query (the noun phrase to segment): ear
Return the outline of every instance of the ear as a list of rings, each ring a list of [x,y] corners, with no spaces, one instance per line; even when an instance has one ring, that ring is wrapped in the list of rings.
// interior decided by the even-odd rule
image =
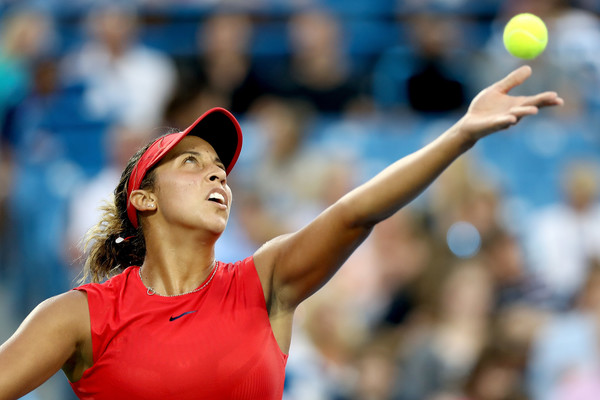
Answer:
[[[133,191],[130,195],[130,201],[133,206],[140,212],[147,211],[153,211],[157,209],[157,204],[155,195],[153,193],[146,190],[139,189]]]

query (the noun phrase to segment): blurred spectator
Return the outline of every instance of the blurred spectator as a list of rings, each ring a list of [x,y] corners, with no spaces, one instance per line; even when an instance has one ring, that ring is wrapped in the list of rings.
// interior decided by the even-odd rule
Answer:
[[[307,144],[306,137],[312,111],[306,104],[272,97],[265,97],[256,102],[250,114],[257,124],[257,131],[264,141],[265,152],[252,170],[252,176],[245,177],[245,183],[254,187],[256,193],[260,195],[270,212],[278,219],[286,222],[290,229],[296,229],[302,226],[322,208],[318,198],[328,184],[324,172],[333,160],[325,153]]]
[[[562,308],[569,307],[573,298],[579,290],[585,279],[590,261],[600,257],[600,204],[598,200],[598,165],[594,162],[578,160],[565,165],[562,178],[562,186],[564,197],[562,202],[549,205],[533,214],[528,225],[527,239],[527,247],[529,263],[533,273],[549,288],[557,306]]]
[[[394,357],[394,353],[390,351],[390,345],[384,341],[377,340],[372,343],[365,345],[360,351],[355,362],[357,371],[357,378],[353,387],[352,393],[347,400],[387,400],[392,399],[392,392],[394,385],[394,381],[397,375],[397,368]]]
[[[469,224],[475,228],[481,238],[486,238],[494,232],[501,225],[499,208],[501,203],[501,198],[496,188],[488,183],[480,182],[472,182],[463,195],[463,200],[461,204],[457,204],[457,208],[450,215],[455,220],[452,222],[463,221]]]
[[[11,221],[11,233],[4,242],[8,248],[6,265],[12,269],[9,275],[15,301],[19,306],[17,310],[18,315],[26,314],[35,305],[45,298],[55,295],[71,287],[70,274],[65,266],[62,251],[64,245],[63,236],[57,232],[64,232],[67,199],[83,174],[88,170],[99,166],[102,162],[102,151],[94,146],[94,140],[102,134],[103,124],[89,120],[85,109],[81,105],[80,89],[64,85],[59,76],[59,65],[61,61],[59,55],[45,55],[37,58],[33,66],[31,87],[24,99],[16,105],[6,126],[10,133],[13,156],[14,177],[9,198],[9,213]],[[40,207],[40,198],[44,199],[44,207]]]
[[[53,24],[50,17],[36,11],[16,11],[6,14],[1,63],[5,78],[0,85],[1,98],[2,140],[0,148],[8,158],[2,157],[0,162],[2,166],[0,188],[0,215],[7,219],[0,221],[2,267],[8,270],[6,278],[10,283],[17,319],[26,314],[42,300],[64,291],[68,286],[63,267],[57,255],[57,242],[61,239],[53,233],[62,225],[62,201],[79,173],[77,167],[65,159],[61,141],[50,131],[49,116],[54,108],[58,86],[53,67],[55,59],[48,51],[54,35]],[[57,185],[58,175],[62,181]],[[43,208],[39,205],[43,198]]]
[[[25,10],[7,11],[2,17],[2,29],[0,33],[0,74],[1,78],[0,83],[0,238],[2,243],[7,243],[8,239],[5,235],[8,215],[5,210],[7,197],[12,186],[13,162],[13,149],[16,139],[16,133],[11,127],[14,110],[27,95],[32,85],[32,70],[35,59],[47,50],[52,38],[52,22],[50,17],[40,12]],[[2,259],[8,249],[1,249],[0,254],[0,265],[6,266],[7,262]]]
[[[78,132],[83,133],[85,125],[83,121],[88,121],[87,110],[80,105],[81,92],[79,87],[66,85],[60,78],[59,67],[61,60],[60,55],[47,55],[38,58],[32,67],[31,86],[25,97],[14,108],[6,125],[6,131],[11,140],[11,144],[17,163],[32,161],[32,154],[39,160],[50,157],[65,157],[70,144],[64,129],[71,126],[77,126]]]
[[[374,328],[389,297],[389,286],[384,281],[386,275],[377,264],[383,257],[377,253],[376,238],[369,238],[350,257],[343,266],[329,282],[327,288],[318,292],[300,306],[295,317],[298,325],[290,350],[294,357],[289,360],[286,369],[286,400],[321,399],[345,399],[349,400],[386,398],[391,394],[397,369],[395,361],[395,337],[384,332],[380,334]],[[348,166],[347,170],[352,172],[352,167]]]
[[[399,212],[376,226],[367,242],[372,245],[373,257],[374,272],[379,280],[378,285],[378,296],[382,303],[379,307],[385,307],[382,317],[383,328],[397,326],[404,323],[417,305],[418,299],[415,284],[423,274],[432,261],[432,247],[431,240],[423,217],[413,210],[409,208]]]
[[[31,81],[32,65],[36,58],[48,49],[52,36],[52,22],[49,16],[37,11],[22,10],[9,12],[3,15],[0,48],[0,71],[2,78],[0,82],[0,128],[2,133],[1,137],[5,140],[7,118],[12,109],[21,102],[30,89]]]
[[[493,315],[491,334],[487,343],[465,382],[463,390],[464,396],[460,396],[460,400],[528,400],[525,376],[525,372],[529,361],[530,350],[541,329],[547,321],[548,314],[536,308],[525,305],[511,305],[501,309]]]
[[[428,210],[432,213],[433,220],[436,225],[434,227],[443,236],[451,224],[457,219],[476,183],[481,181],[478,175],[480,171],[474,167],[474,160],[468,156],[459,159],[442,173],[437,181],[433,183],[429,190],[428,203]]]
[[[58,142],[52,132],[38,131],[35,135],[35,146],[30,150],[28,159],[21,159],[15,167],[14,182],[9,200],[9,211],[12,224],[8,244],[10,245],[11,289],[14,295],[17,315],[20,320],[43,300],[63,292],[71,287],[67,270],[64,265],[62,256],[63,238],[59,233],[64,231],[65,215],[65,202],[81,176],[81,168],[62,156]]]
[[[366,331],[351,295],[344,286],[338,284],[333,290],[322,290],[315,294],[299,308],[295,317],[300,325],[295,332],[290,354],[294,354],[295,361],[291,359],[286,368],[288,383],[287,391],[289,400],[318,399],[344,399],[353,391],[355,375],[354,362],[355,355],[365,339]]]
[[[291,49],[289,72],[289,82],[286,95],[303,99],[307,101],[319,112],[342,112],[352,107],[358,101],[361,94],[360,80],[353,73],[352,66],[346,53],[340,23],[334,15],[318,10],[310,10],[292,15],[288,23],[288,32]]]
[[[135,10],[121,3],[94,7],[87,18],[87,27],[90,37],[74,52],[65,61],[64,65],[66,77],[75,80],[80,80],[86,85],[85,102],[95,117],[112,119],[119,124],[137,126],[144,124],[148,127],[154,127],[162,123],[166,105],[173,94],[176,77],[176,72],[171,59],[166,55],[145,46],[138,41],[136,34],[138,23]]]
[[[600,263],[595,259],[588,268],[584,286],[578,296],[575,309],[566,313],[557,315],[543,328],[533,346],[529,368],[529,385],[532,400],[586,400],[597,399],[600,395],[600,354],[598,346],[600,335],[599,327],[600,319]]]
[[[249,14],[237,13],[218,12],[208,16],[199,26],[196,37],[197,53],[191,60],[183,60],[180,64],[180,80],[176,98],[170,108],[191,108],[195,110],[218,106],[227,108],[235,114],[242,114],[248,111],[254,101],[271,89],[267,79],[258,67],[250,51],[253,35],[253,23]]]
[[[477,361],[470,376],[466,384],[465,396],[460,398],[463,400],[527,400],[527,398],[521,384],[521,370],[515,360],[508,354],[499,349],[491,347],[485,349]]]
[[[410,16],[406,23],[408,43],[400,43],[398,47],[392,48],[382,55],[375,67],[373,81],[373,94],[376,105],[384,109],[407,108],[420,112],[430,112],[434,113],[456,111],[465,106],[470,82],[467,80],[470,60],[469,54],[463,50],[461,45],[463,41],[461,27],[456,17],[422,12]]]
[[[19,230],[18,219],[11,209],[10,205],[16,192],[20,190],[21,182],[19,178],[23,164],[27,163],[28,158],[40,158],[46,162],[46,157],[42,156],[44,145],[55,140],[47,141],[43,139],[50,136],[36,134],[39,129],[48,109],[48,99],[56,90],[54,77],[52,73],[52,62],[47,61],[39,61],[32,67],[31,86],[20,100],[13,105],[8,114],[2,130],[4,140],[0,144],[0,277],[7,268],[19,265],[18,243],[13,231]],[[35,136],[43,140],[35,141]],[[47,73],[41,73],[42,67]]]
[[[525,264],[525,256],[522,244],[516,236],[502,229],[498,229],[486,236],[482,244],[481,255],[494,280],[496,310],[500,311],[504,308],[520,304],[526,304],[543,308],[547,307],[550,301],[550,294],[547,288],[533,276]]]
[[[385,391],[386,381],[394,376],[390,371],[386,377],[380,375],[387,365],[384,360],[379,358],[378,350],[370,346],[371,330],[379,318],[387,293],[381,287],[381,271],[377,264],[375,240],[369,238],[349,258],[328,283],[327,288],[317,293],[301,305],[296,315],[297,326],[289,353],[295,356],[289,360],[286,369],[286,390],[284,400],[323,399],[354,399],[354,393],[366,390],[370,387],[376,387],[381,391]],[[314,198],[308,201],[321,208],[327,207],[357,185],[356,174],[360,170],[358,160],[340,157],[330,153],[328,162],[317,161],[320,171],[314,173],[307,169],[308,176],[319,181],[318,187],[311,188]],[[294,214],[286,217],[286,221],[298,221],[298,216]],[[382,367],[371,371],[373,365]]]
[[[435,302],[429,322],[425,322],[425,326],[417,327],[413,338],[404,343],[405,348],[397,391],[397,398],[403,400],[418,400],[458,394],[460,389],[488,339],[489,323],[493,301],[493,286],[491,278],[484,265],[472,259],[447,268],[446,276],[441,277],[438,289],[430,293]]]
[[[409,22],[411,42],[416,54],[417,64],[407,82],[407,88],[408,100],[412,108],[417,111],[432,112],[449,111],[456,110],[465,105],[465,82],[467,61],[465,54],[461,54],[457,51],[462,40],[460,28],[455,19],[446,17],[442,18],[427,14],[413,16]]]
[[[504,225],[500,211],[503,199],[500,191],[493,179],[485,174],[474,159],[467,157],[460,159],[444,172],[432,186],[428,197],[427,212],[431,214],[431,218],[433,233],[438,240],[443,240],[450,248],[454,254],[460,257],[468,257],[475,256],[480,250],[482,242]]]
[[[496,12],[497,9],[502,1],[496,0],[397,0],[397,6],[399,11],[408,12],[413,11],[416,9],[421,10],[426,9],[432,12],[437,12],[453,14],[468,13],[486,15]]]
[[[552,43],[550,55],[553,62],[563,66],[570,81],[582,95],[584,99],[594,112],[600,106],[600,94],[592,88],[600,86],[600,19],[597,14],[580,9],[569,7],[569,2],[565,0],[554,0],[561,13],[556,15],[552,23]]]

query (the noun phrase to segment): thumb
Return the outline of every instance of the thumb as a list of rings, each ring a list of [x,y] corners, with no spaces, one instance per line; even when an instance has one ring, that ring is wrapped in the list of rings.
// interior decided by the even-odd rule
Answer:
[[[504,115],[494,118],[488,122],[487,126],[481,126],[481,138],[495,132],[507,129],[508,128],[517,123],[519,119],[515,115],[509,114]]]

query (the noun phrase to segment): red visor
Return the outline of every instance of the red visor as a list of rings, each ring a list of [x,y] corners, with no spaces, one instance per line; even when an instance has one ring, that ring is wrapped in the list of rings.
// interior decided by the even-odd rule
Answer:
[[[141,157],[133,169],[128,182],[127,195],[128,195],[127,212],[129,219],[136,229],[138,226],[137,211],[130,201],[130,196],[133,191],[138,189],[148,170],[159,161],[188,134],[202,138],[212,145],[220,159],[225,166],[227,175],[232,170],[239,156],[242,145],[242,133],[239,123],[230,112],[222,108],[217,107],[211,109],[206,112],[184,131],[166,135],[155,141]]]

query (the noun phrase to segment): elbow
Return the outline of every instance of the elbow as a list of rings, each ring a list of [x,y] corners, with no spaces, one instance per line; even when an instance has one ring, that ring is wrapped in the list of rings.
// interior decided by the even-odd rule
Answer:
[[[336,218],[345,228],[353,230],[357,229],[369,231],[373,229],[374,226],[384,218],[374,214],[363,211],[365,208],[353,202],[350,198],[344,197],[337,202],[334,206],[335,211],[337,214]]]

